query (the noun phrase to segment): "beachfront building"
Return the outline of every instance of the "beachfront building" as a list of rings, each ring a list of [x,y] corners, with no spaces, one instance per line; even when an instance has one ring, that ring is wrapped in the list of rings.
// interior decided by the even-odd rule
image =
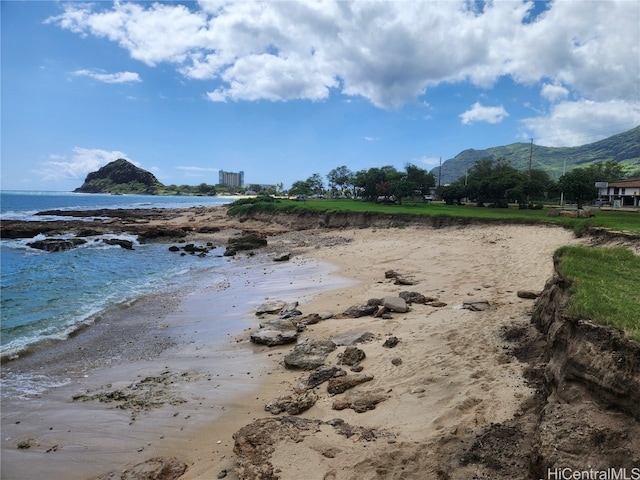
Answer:
[[[615,207],[630,206],[640,207],[640,178],[630,179],[613,182],[597,182],[595,185],[598,190],[599,202],[606,202]]]
[[[228,187],[244,187],[244,171],[236,172],[229,172],[221,170],[219,172],[219,184],[224,185]]]

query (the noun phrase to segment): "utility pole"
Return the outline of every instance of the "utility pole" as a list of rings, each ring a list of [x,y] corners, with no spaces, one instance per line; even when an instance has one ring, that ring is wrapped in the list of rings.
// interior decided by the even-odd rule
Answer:
[[[530,149],[530,153],[528,169],[528,178],[529,180],[528,191],[530,187],[532,163],[533,139],[534,138],[531,138]],[[526,199],[528,205],[530,202],[530,195],[531,194],[527,193],[527,197]]]
[[[564,202],[564,193],[562,190],[561,194],[560,205],[563,206]],[[563,169],[563,175],[565,175],[566,169],[566,157],[564,158]]]
[[[438,182],[438,186],[437,191],[438,199],[440,199],[441,183],[441,173],[442,165],[441,158],[440,156],[439,165]]]
[[[528,176],[530,180],[531,178],[532,160],[533,142],[533,138],[531,138],[530,151],[529,163],[528,168]]]

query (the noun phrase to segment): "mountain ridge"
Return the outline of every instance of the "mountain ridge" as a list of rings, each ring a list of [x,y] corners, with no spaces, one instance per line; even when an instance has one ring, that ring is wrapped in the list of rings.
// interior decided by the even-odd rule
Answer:
[[[521,142],[479,150],[473,149],[464,150],[451,159],[446,160],[442,165],[441,172],[437,166],[431,171],[436,177],[440,176],[440,181],[442,185],[454,182],[465,175],[466,171],[474,165],[476,161],[488,158],[495,159],[503,157],[509,161],[512,167],[523,171],[528,169],[531,158],[531,168],[545,171],[555,180],[561,176],[566,167],[567,172],[577,167],[584,167],[594,163],[612,160],[623,164],[630,169],[640,169],[640,125],[629,130],[592,143],[574,147],[547,147],[534,144]]]

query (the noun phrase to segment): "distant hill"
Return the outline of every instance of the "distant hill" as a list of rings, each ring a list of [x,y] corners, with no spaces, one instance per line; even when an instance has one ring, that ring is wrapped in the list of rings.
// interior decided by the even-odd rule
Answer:
[[[152,194],[157,193],[158,189],[164,188],[163,184],[157,180],[155,176],[151,173],[134,165],[125,159],[119,159],[109,163],[98,170],[88,174],[82,186],[76,189],[75,192],[84,193],[123,193]]]
[[[546,147],[533,144],[532,156],[532,169],[545,170],[554,180],[562,176],[565,160],[567,172],[576,167],[583,167],[593,163],[612,160],[623,164],[632,170],[640,169],[640,125],[630,130],[587,145],[575,147]],[[515,143],[509,145],[489,148],[484,150],[477,150],[471,149],[465,150],[442,164],[441,181],[442,185],[454,182],[465,175],[465,171],[473,166],[476,161],[487,158],[496,159],[502,156],[509,161],[512,167],[524,171],[528,170],[531,148],[531,143]],[[438,178],[438,166],[431,172]]]

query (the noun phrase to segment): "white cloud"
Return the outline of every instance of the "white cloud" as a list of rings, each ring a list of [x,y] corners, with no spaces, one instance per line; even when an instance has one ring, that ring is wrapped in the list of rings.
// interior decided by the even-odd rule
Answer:
[[[568,89],[560,85],[550,84],[543,84],[541,91],[541,96],[546,99],[552,102],[559,100],[564,99],[568,97],[569,93]]]
[[[640,102],[631,103],[620,100],[614,100],[606,102],[597,102],[590,100],[573,101],[555,104],[548,115],[526,119],[522,121],[523,125],[532,132],[527,134],[527,138],[533,138],[536,144],[548,146],[576,146],[591,143],[607,137],[618,132],[632,128],[640,124]]]
[[[347,96],[360,96],[381,108],[395,108],[410,102],[440,83],[467,82],[489,89],[504,75],[526,84],[548,82],[541,94],[554,101],[566,98],[560,88],[596,102],[619,101],[634,102],[640,95],[640,10],[636,0],[578,1],[555,1],[536,19],[529,18],[534,2],[504,1],[486,2],[481,10],[473,8],[474,2],[465,1],[373,2],[318,0],[314,2],[225,2],[204,0],[190,7],[177,4],[115,2],[105,9],[102,3],[67,5],[63,13],[45,21],[76,33],[110,39],[149,66],[170,62],[184,77],[208,81],[208,99],[215,101],[266,100],[283,101],[294,99],[324,100],[335,91]]]
[[[125,83],[142,82],[142,80],[137,73],[125,71],[126,72],[108,73],[102,73],[84,69],[71,72],[75,76],[86,76],[105,83],[112,83],[116,84]]]
[[[485,122],[494,124],[500,122],[509,115],[503,106],[492,107],[481,105],[478,101],[472,105],[472,107],[460,115],[462,124],[469,124],[477,122]]]
[[[79,147],[74,147],[71,159],[64,156],[54,154],[50,155],[50,160],[42,163],[40,168],[33,172],[45,181],[56,181],[72,179],[79,179],[84,180],[87,174],[100,168],[110,162],[122,158],[127,158],[125,153],[118,151],[107,151],[99,149],[90,149]]]
[[[379,138],[370,136],[365,136],[364,138],[366,142],[371,142],[379,140]]]
[[[433,157],[423,156],[416,161],[419,163],[425,166],[427,170],[430,170],[440,165],[441,159],[437,157]]]

